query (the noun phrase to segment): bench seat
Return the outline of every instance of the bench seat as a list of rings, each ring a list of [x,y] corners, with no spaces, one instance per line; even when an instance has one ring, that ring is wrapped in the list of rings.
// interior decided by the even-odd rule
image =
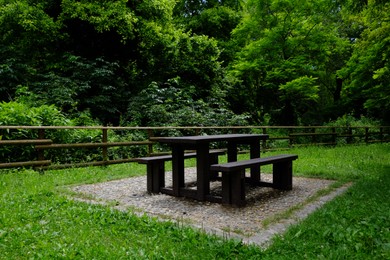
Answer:
[[[141,164],[147,164],[147,191],[153,193],[160,193],[161,189],[165,187],[165,161],[172,161],[172,155],[160,155],[162,156],[157,156],[136,158],[135,161]],[[222,149],[210,150],[210,164],[214,164],[218,163],[218,156],[223,155],[227,152]],[[185,153],[184,156],[185,159],[193,158],[197,157],[195,152],[191,152],[189,153]],[[211,178],[215,178],[216,176],[217,173],[213,173],[215,176],[211,176]]]
[[[273,182],[270,186],[277,189],[288,190],[292,190],[292,161],[297,159],[298,155],[285,154],[278,155],[261,158],[256,158],[248,160],[230,162],[221,164],[214,164],[210,166],[210,171],[221,172],[222,174],[222,204],[230,204],[236,206],[245,206],[245,169],[269,164],[273,164]]]

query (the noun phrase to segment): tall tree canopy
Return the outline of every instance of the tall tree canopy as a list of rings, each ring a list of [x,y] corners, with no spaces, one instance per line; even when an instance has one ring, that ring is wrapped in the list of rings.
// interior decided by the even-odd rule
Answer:
[[[367,109],[369,116],[386,119],[390,121],[390,26],[390,3],[387,1],[368,1],[366,5],[362,5],[359,9],[353,8],[347,9],[353,22],[363,28],[358,38],[354,38],[354,47],[352,55],[347,64],[339,73],[345,80],[347,85],[345,90],[345,94],[347,98],[346,103],[353,108],[355,113],[366,114]]]
[[[293,124],[320,124],[346,114],[371,116],[383,121],[390,120],[389,34],[389,2],[384,0],[238,0],[79,0],[0,0],[0,101],[25,100],[19,96],[24,95],[38,105],[53,105],[71,117],[86,112],[104,124],[156,125],[161,124],[205,124],[205,121],[225,123],[230,120],[242,124],[247,119],[252,123]],[[232,111],[238,116],[236,121]]]
[[[210,95],[210,91],[216,87],[223,87],[221,70],[218,59],[220,53],[216,41],[202,35],[194,36],[174,26],[172,17],[175,0],[122,1],[96,1],[92,0],[76,1],[63,0],[59,1],[46,0],[42,1],[31,1],[27,0],[13,1],[1,0],[0,5],[0,33],[3,37],[0,42],[0,52],[4,58],[1,62],[0,81],[1,99],[12,98],[19,85],[25,85],[39,97],[40,102],[52,103],[67,111],[88,109],[105,123],[118,123],[121,114],[125,112],[132,97],[154,81],[163,86],[170,78],[181,77],[181,87],[197,86],[196,98],[204,98]]]
[[[234,31],[237,41],[242,47],[235,62],[231,65],[231,72],[238,80],[233,91],[239,99],[233,101],[241,107],[243,103],[258,116],[262,116],[261,112],[265,111],[272,114],[278,122],[285,122],[285,124],[294,124],[307,113],[318,113],[317,106],[327,106],[329,102],[329,93],[336,92],[336,72],[343,65],[348,44],[339,34],[337,22],[339,18],[338,6],[329,1],[307,0],[250,0],[247,4],[247,12],[242,22]],[[312,116],[310,120],[317,120]]]

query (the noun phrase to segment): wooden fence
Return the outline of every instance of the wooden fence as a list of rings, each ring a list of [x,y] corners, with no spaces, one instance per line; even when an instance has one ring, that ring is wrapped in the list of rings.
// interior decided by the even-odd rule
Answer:
[[[213,127],[92,127],[40,126],[0,126],[0,156],[5,158],[0,158],[0,169],[5,168],[33,167],[37,169],[57,169],[71,167],[96,166],[131,162],[135,161],[136,155],[129,153],[121,158],[110,158],[109,149],[120,147],[143,147],[144,155],[155,155],[168,152],[149,139],[154,136],[215,134],[226,133],[259,133],[268,134],[270,138],[262,142],[262,151],[288,149],[296,146],[319,145],[329,145],[383,142],[390,142],[390,126],[329,127],[323,126],[241,126]],[[100,132],[98,141],[81,142],[74,140],[70,143],[59,143],[55,140],[47,137],[49,132],[58,131],[76,131],[79,130]],[[95,157],[100,159],[85,160],[81,162],[70,162],[64,163],[53,157],[52,150],[66,150],[68,149],[87,149],[94,150]],[[6,155],[7,151],[11,154],[18,147],[24,152],[23,147],[32,147],[32,153],[26,161],[16,161]],[[110,141],[109,134],[119,132],[133,133],[137,131],[138,140],[128,140]],[[8,140],[12,136],[17,136],[15,140]],[[21,139],[25,136],[31,138]],[[14,133],[23,133],[19,135]]]

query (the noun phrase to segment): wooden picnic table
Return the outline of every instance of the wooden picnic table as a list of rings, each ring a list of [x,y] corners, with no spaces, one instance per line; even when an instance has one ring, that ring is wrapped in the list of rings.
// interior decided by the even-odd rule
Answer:
[[[153,137],[151,140],[170,145],[172,148],[172,189],[166,188],[162,189],[162,192],[176,196],[181,196],[190,197],[201,201],[208,200],[213,201],[213,198],[210,194],[210,180],[211,172],[210,167],[211,163],[209,154],[210,152],[210,143],[217,142],[225,142],[227,147],[227,156],[228,162],[237,161],[238,145],[249,145],[250,149],[250,158],[260,158],[260,141],[268,138],[268,135],[264,134],[224,134],[222,135],[183,136],[181,137]],[[196,167],[197,173],[196,182],[196,190],[185,188],[184,168],[185,150],[196,150]],[[250,180],[256,183],[260,181],[260,167],[252,167]]]

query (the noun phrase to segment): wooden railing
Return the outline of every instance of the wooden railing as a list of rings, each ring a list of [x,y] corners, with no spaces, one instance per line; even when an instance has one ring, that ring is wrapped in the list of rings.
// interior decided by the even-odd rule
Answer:
[[[271,137],[261,143],[263,151],[286,149],[296,146],[311,145],[328,145],[381,142],[390,142],[390,126],[331,127],[321,126],[248,126],[208,127],[96,127],[39,126],[0,126],[0,155],[5,158],[0,158],[0,169],[5,168],[32,167],[39,169],[57,169],[61,168],[105,165],[122,163],[135,161],[136,155],[130,154],[123,158],[110,158],[108,149],[118,147],[144,147],[145,155],[154,155],[166,152],[149,138],[164,135],[189,135],[231,133],[260,133],[267,134]],[[79,130],[101,131],[99,141],[81,142],[77,140],[70,143],[59,143],[55,140],[47,137],[49,132],[58,131],[76,131]],[[96,150],[97,147],[100,151],[91,151],[100,160],[64,163],[52,157],[55,150],[77,149],[75,150],[85,149]],[[18,147],[33,147],[31,154],[27,160],[22,161],[7,157],[4,151],[6,147],[12,151]],[[118,131],[130,133],[141,132],[144,140],[133,140],[111,141],[109,133]],[[31,137],[23,140],[20,136],[15,140],[8,140],[14,132],[23,132],[22,136],[27,136]]]

